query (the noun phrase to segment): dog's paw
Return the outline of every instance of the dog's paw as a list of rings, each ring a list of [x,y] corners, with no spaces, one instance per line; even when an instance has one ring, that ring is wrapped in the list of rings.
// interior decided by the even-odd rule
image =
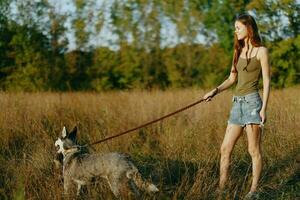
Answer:
[[[150,184],[147,188],[148,193],[149,192],[151,192],[155,193],[159,191],[159,190],[154,184]]]

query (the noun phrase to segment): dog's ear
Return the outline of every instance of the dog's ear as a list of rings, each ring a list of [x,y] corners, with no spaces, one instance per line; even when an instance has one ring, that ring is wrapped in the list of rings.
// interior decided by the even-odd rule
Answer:
[[[72,141],[76,141],[77,127],[75,126],[72,131],[68,134],[68,138],[72,140]]]
[[[65,138],[67,135],[67,131],[65,126],[64,125],[62,132],[62,138]]]

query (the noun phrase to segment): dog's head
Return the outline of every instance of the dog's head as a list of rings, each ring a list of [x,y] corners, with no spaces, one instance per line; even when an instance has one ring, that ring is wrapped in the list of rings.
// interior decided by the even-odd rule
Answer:
[[[57,149],[57,154],[61,154],[61,153],[65,155],[67,151],[67,150],[72,149],[77,147],[76,141],[77,127],[75,126],[71,132],[68,132],[66,128],[67,127],[63,127],[62,134],[62,136],[58,138],[55,142],[55,146],[58,150]]]

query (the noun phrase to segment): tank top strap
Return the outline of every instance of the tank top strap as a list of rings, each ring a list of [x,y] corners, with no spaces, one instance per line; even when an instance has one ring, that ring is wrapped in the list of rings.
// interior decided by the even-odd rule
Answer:
[[[258,50],[259,52],[260,47],[257,48],[259,49],[257,49],[255,57],[257,58]]]

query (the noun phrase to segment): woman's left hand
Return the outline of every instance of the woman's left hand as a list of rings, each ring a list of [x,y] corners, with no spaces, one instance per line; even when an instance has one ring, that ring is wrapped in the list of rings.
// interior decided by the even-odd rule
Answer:
[[[260,114],[262,124],[264,124],[266,121],[266,113],[264,109],[262,109],[259,114]]]

